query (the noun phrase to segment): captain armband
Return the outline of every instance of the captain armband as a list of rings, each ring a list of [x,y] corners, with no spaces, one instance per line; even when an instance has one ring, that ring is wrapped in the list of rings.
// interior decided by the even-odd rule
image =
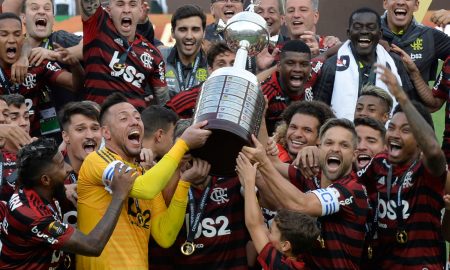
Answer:
[[[312,193],[316,195],[320,202],[322,207],[322,212],[321,216],[324,216],[333,214],[338,212],[340,208],[339,198],[340,194],[338,190],[335,188],[327,188],[325,189],[321,189],[313,190]]]

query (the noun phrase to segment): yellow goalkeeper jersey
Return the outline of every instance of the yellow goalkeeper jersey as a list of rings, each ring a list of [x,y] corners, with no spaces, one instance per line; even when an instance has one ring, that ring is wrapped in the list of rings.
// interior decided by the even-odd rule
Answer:
[[[112,235],[100,256],[96,257],[77,256],[76,269],[143,269],[148,270],[148,244],[150,233],[162,247],[168,247],[172,245],[183,223],[187,204],[187,195],[190,184],[180,180],[174,196],[168,208],[166,206],[161,191],[170,179],[183,155],[187,150],[187,146],[184,141],[178,140],[169,153],[156,165],[144,174],[137,178],[130,193],[130,197],[126,200],[117,224]],[[115,160],[121,160],[129,166],[137,169],[142,175],[142,169],[136,164],[126,163],[120,156],[105,148],[88,155],[80,168],[78,179],[78,228],[87,235],[96,225],[105,213],[111,201],[112,197],[105,189],[102,179],[103,172],[109,163]]]

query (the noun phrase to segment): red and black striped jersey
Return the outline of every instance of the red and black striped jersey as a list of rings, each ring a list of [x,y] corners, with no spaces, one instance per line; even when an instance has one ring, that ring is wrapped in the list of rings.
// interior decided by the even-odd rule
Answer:
[[[442,67],[442,70],[437,80],[433,89],[433,94],[434,96],[446,101],[445,125],[444,133],[443,138],[442,148],[446,156],[447,164],[450,164],[450,56],[448,56]]]
[[[0,200],[5,201],[9,201],[15,190],[15,184],[17,177],[17,166],[16,162],[17,158],[16,154],[6,151],[1,151],[2,159],[1,163],[2,169],[1,181],[0,192]]]
[[[119,92],[126,96],[131,104],[138,108],[145,108],[147,104],[144,100],[144,97],[154,93],[150,91],[155,88],[166,86],[165,77],[165,66],[161,54],[150,42],[140,35],[136,34],[136,39],[130,44],[119,34],[107,12],[100,5],[96,12],[87,20],[83,22],[83,29],[84,39],[83,54],[86,75],[85,82],[85,98],[101,104],[108,96],[114,92]],[[114,68],[115,64],[119,63],[120,59],[126,52],[129,46],[132,46],[126,57],[125,65],[124,69]]]
[[[59,203],[55,200],[50,203],[45,202],[34,190],[28,189],[19,189],[11,198],[7,206],[7,212],[2,225],[2,229],[0,237],[2,243],[2,247],[0,257],[0,269],[56,269],[64,257],[61,248],[74,232],[74,228],[62,222],[61,213],[59,207]]]
[[[425,167],[422,160],[402,166],[394,166],[392,172],[390,196],[388,198],[388,173],[390,165],[387,153],[381,153],[373,158],[370,164],[358,172],[359,181],[366,185],[371,198],[378,198],[377,202],[371,202],[378,208],[374,211],[377,215],[377,221],[374,225],[375,233],[373,244],[373,259],[366,263],[375,269],[443,269],[446,257],[445,252],[445,244],[441,231],[441,211],[444,206],[443,196],[447,172],[438,177],[432,175]],[[397,233],[403,229],[407,235],[406,243],[397,243]],[[401,218],[396,214],[401,212]],[[401,209],[396,208],[400,205]]]
[[[244,215],[244,199],[241,195],[240,190],[241,186],[238,178],[221,178],[213,177],[209,193],[205,210],[194,240],[195,250],[193,254],[189,256],[184,255],[180,252],[180,248],[187,238],[187,234],[186,223],[189,219],[190,207],[188,206],[187,214],[185,223],[176,240],[174,245],[168,250],[159,248],[154,246],[150,247],[149,266],[150,269],[223,269],[234,270],[247,269],[246,243],[251,239],[245,226]],[[198,206],[203,190],[192,188],[194,197]]]
[[[57,63],[44,60],[40,66],[30,66],[28,69],[27,74],[23,83],[12,85],[12,89],[9,89],[0,83],[0,95],[4,95],[16,93],[23,95],[26,99],[25,102],[30,112],[30,123],[31,121],[30,133],[32,136],[41,137],[40,124],[41,113],[45,113],[41,105],[52,101],[48,91],[44,89],[47,86],[56,84],[56,79],[63,71]],[[5,71],[7,79],[10,80],[11,76],[11,69],[6,69]]]
[[[291,269],[296,270],[300,270],[305,269],[305,265],[303,261],[295,260],[286,257],[279,251],[274,247],[272,243],[269,242],[261,251],[257,258],[258,262],[260,263],[264,270],[287,270]]]
[[[171,99],[164,105],[174,111],[180,117],[185,119],[188,118],[192,118],[194,114],[195,109],[199,93],[200,93],[203,83],[203,82],[198,85],[184,91],[182,91],[171,98]]]
[[[315,269],[360,269],[360,261],[363,254],[369,206],[366,188],[357,182],[356,174],[352,171],[350,174],[338,180],[333,181],[329,188],[335,188],[339,193],[339,199],[340,207],[338,212],[330,215],[319,217],[318,220],[320,226],[324,247],[317,241],[310,252],[304,256],[305,263],[308,268]],[[303,192],[313,191],[321,188],[320,180],[320,176],[313,179],[306,179],[294,166],[289,165],[289,177],[291,182]]]
[[[263,93],[268,99],[268,107],[266,115],[266,123],[269,135],[271,135],[275,130],[277,124],[281,119],[281,114],[289,104],[293,101],[299,101],[304,100],[311,101],[315,98],[311,87],[315,84],[319,73],[324,62],[317,58],[311,60],[312,68],[311,75],[305,85],[303,93],[299,95],[291,95],[282,89],[280,83],[279,79],[280,74],[278,71],[274,72],[271,76],[261,83],[261,89]]]

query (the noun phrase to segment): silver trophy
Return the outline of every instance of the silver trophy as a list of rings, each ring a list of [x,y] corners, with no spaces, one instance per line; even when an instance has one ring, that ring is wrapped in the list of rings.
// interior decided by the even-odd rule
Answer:
[[[258,134],[263,115],[264,103],[264,97],[262,93],[256,76],[244,69],[248,56],[255,56],[268,45],[269,37],[265,20],[258,14],[251,12],[241,12],[232,17],[228,22],[224,30],[224,37],[228,45],[236,54],[234,66],[221,68],[213,72],[204,84],[198,98],[193,123],[208,120],[206,128],[213,131],[205,146],[192,152],[194,156],[207,160],[211,165],[211,175],[224,176],[235,176],[235,160],[243,145],[251,145],[251,134]]]

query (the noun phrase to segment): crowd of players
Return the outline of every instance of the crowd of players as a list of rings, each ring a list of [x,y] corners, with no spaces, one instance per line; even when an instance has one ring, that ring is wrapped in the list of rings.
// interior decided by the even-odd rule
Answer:
[[[316,26],[319,19],[318,0],[260,0],[253,10],[266,20],[270,34],[276,42],[247,60],[246,68],[257,76],[267,100],[261,130],[252,136],[252,146],[244,146],[236,158],[236,177],[211,175],[209,162],[189,155],[189,151],[203,146],[211,134],[206,121],[191,124],[203,83],[214,70],[233,65],[236,55],[225,43],[221,25],[245,8],[242,0],[211,0],[211,13],[216,21],[207,26],[205,12],[194,4],[181,6],[174,12],[171,22],[175,47],[167,47],[156,39],[148,15],[148,4],[141,0],[111,0],[103,8],[98,0],[79,0],[83,29],[83,38],[64,31],[53,31],[54,13],[52,0],[4,0],[0,17],[0,207],[1,232],[0,269],[226,269],[444,269],[446,262],[445,240],[450,238],[450,185],[447,179],[447,165],[450,161],[450,37],[438,30],[423,26],[412,17],[419,6],[419,0],[383,0],[384,15],[363,6],[350,11],[346,41],[316,33]],[[430,113],[441,108],[446,103],[444,140],[441,148],[436,138]],[[438,27],[450,24],[450,12],[441,9],[430,18]],[[438,70],[438,59],[443,61],[442,69]],[[436,79],[431,90],[428,81]]]

